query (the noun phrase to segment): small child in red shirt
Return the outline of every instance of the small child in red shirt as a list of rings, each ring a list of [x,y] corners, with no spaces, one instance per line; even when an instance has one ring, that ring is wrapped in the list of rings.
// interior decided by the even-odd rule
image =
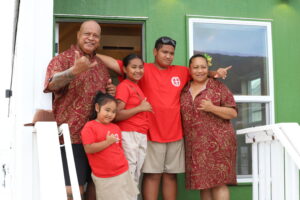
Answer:
[[[94,100],[94,106],[93,113],[91,117],[91,121],[87,122],[81,132],[82,140],[85,152],[86,152],[92,171],[92,177],[95,184],[97,200],[105,200],[109,199],[120,200],[131,200],[139,193],[136,184],[133,180],[128,170],[128,161],[127,161],[122,148],[121,135],[120,129],[116,124],[111,123],[115,118],[117,110],[117,102],[115,98],[108,94],[103,94],[102,92],[98,92]]]
[[[138,85],[138,81],[143,77],[144,73],[144,64],[141,58],[135,54],[130,54],[124,58],[123,61],[124,68],[123,68],[126,79],[121,82],[117,87],[116,96],[118,102],[117,111],[118,109],[116,120],[122,131],[122,142],[124,151],[127,159],[129,163],[129,170],[135,181],[139,184],[139,178],[141,173],[141,169],[145,159],[147,144],[147,134],[149,127],[148,115],[147,111],[152,111],[152,108],[150,104],[146,99],[143,92],[141,90]]]

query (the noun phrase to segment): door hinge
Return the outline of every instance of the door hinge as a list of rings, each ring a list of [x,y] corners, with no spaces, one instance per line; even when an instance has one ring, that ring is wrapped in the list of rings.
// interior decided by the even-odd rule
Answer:
[[[12,90],[8,89],[6,89],[5,92],[5,96],[6,98],[10,98],[12,95]]]
[[[2,166],[3,178],[2,187],[5,188],[6,186],[6,176],[7,178],[8,169],[6,165],[7,164],[3,164]]]
[[[55,47],[54,47],[55,49],[55,53],[58,54],[59,48],[58,50],[59,46],[58,48],[58,43],[55,43]]]

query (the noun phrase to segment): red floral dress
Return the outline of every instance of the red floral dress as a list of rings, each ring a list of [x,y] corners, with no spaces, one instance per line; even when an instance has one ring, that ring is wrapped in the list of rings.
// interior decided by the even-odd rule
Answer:
[[[190,85],[187,85],[183,90],[181,96],[181,112],[183,123],[183,128],[185,136],[186,164],[186,189],[207,189],[225,184],[236,185],[236,154],[237,146],[235,132],[230,121],[230,120],[223,119],[211,113],[203,111],[197,110],[201,101],[205,98],[210,99],[214,105],[221,106],[231,107],[236,109],[236,104],[232,94],[228,88],[221,82],[213,79],[209,79],[206,86],[206,89],[200,92],[193,101],[190,91]]]

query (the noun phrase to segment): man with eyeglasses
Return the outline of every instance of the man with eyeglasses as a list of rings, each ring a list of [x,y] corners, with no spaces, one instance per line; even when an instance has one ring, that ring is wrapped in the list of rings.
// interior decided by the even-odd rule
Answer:
[[[146,156],[142,171],[144,173],[143,177],[142,192],[144,200],[148,200],[157,199],[158,197],[160,183],[162,183],[162,194],[164,200],[175,200],[177,193],[177,173],[185,173],[184,152],[184,146],[180,112],[180,94],[184,86],[189,80],[189,72],[187,67],[175,65],[171,65],[174,59],[174,54],[176,45],[176,41],[168,37],[161,37],[156,40],[153,52],[155,59],[154,63],[144,63],[145,72],[143,78],[139,81],[139,85],[153,108],[153,112],[149,114],[150,127],[148,134],[148,144]],[[110,57],[102,55],[98,55],[102,60],[106,66],[122,75],[122,62],[114,60]],[[215,75],[219,77],[225,77],[227,73],[227,68],[220,69],[216,72],[211,72],[210,76]]]

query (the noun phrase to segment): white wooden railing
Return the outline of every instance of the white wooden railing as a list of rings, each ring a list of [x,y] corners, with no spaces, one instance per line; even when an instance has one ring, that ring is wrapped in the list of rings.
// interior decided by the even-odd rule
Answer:
[[[252,143],[252,152],[253,196],[253,200],[299,200],[299,180],[300,158],[300,126],[296,123],[281,123],[279,124],[269,125],[250,128],[239,130],[236,132],[239,134],[245,134],[246,139],[246,143]]]
[[[74,200],[81,200],[78,184],[73,156],[68,125],[63,123],[58,129],[56,122],[36,122],[33,129],[33,167],[35,168],[33,178],[34,178],[33,185],[33,200],[67,200],[67,196],[65,186],[61,155],[60,150],[59,138],[59,134],[63,134],[64,136],[65,145],[67,160],[69,168],[70,179],[72,187],[73,197]]]

